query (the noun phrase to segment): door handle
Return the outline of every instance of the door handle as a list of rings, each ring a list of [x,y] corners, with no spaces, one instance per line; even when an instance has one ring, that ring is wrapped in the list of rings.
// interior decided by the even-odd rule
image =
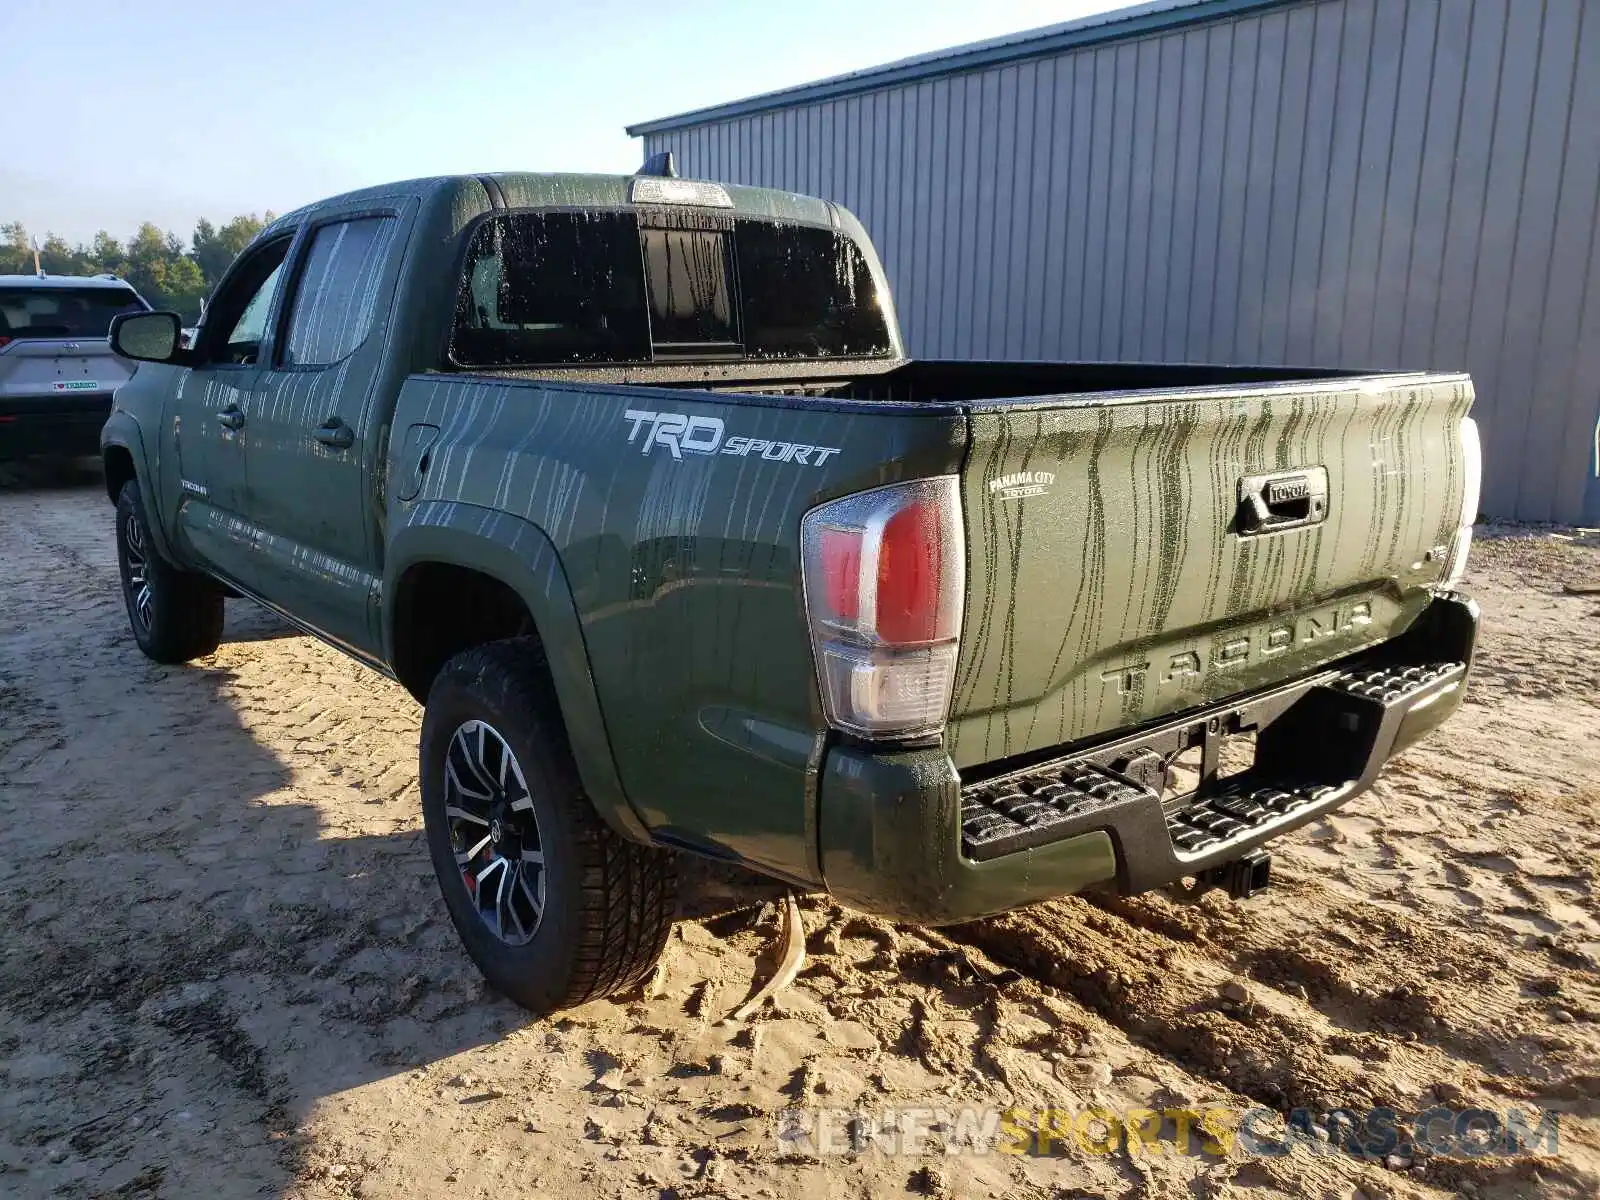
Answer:
[[[330,417],[316,432],[314,436],[318,442],[331,448],[342,450],[350,448],[354,444],[355,437],[353,429],[337,417]]]
[[[231,430],[241,429],[245,422],[245,416],[241,409],[235,404],[221,410],[216,414],[218,422],[225,428]]]

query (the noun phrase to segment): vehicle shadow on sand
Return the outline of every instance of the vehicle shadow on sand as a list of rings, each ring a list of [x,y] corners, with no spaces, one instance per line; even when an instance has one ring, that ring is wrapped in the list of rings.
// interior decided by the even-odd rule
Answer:
[[[103,488],[104,477],[99,459],[83,457],[47,457],[16,460],[0,460],[0,490],[35,491],[73,490],[88,487]]]
[[[182,668],[155,665],[135,649],[103,547],[85,556],[81,544],[73,559],[38,554],[26,563],[28,596],[0,603],[0,907],[8,945],[0,960],[0,1173],[23,1194],[100,1194],[126,1189],[209,1195],[282,1193],[302,1172],[300,1125],[316,1102],[497,1040],[533,1019],[486,986],[462,950],[439,896],[421,828],[414,775],[416,708],[399,689],[300,637],[247,645],[295,631],[247,602],[229,601],[227,642],[215,657]],[[691,870],[683,908],[692,916],[726,912],[782,893],[733,870]],[[91,543],[105,498],[65,493],[49,527],[77,528],[70,504],[82,509],[80,543]]]

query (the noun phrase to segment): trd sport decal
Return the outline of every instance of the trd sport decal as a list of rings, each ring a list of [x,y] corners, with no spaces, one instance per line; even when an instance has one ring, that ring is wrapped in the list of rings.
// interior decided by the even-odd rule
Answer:
[[[725,438],[725,426],[721,418],[689,415],[680,413],[627,410],[623,416],[630,424],[628,444],[640,443],[641,454],[650,455],[657,446],[665,447],[673,458],[681,460],[685,453],[704,455],[724,454],[737,456],[758,455],[765,460],[820,466],[830,457],[840,452],[840,448],[735,436]]]

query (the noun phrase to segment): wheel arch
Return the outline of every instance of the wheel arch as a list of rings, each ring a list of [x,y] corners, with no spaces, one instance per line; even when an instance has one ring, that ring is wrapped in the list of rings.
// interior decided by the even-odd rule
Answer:
[[[621,835],[643,843],[652,839],[623,792],[589,665],[581,624],[557,550],[541,529],[523,519],[460,503],[436,502],[417,512],[391,536],[385,565],[382,616],[384,658],[404,686],[420,701],[445,657],[471,646],[509,636],[530,635],[537,638],[582,785],[598,813]],[[526,618],[528,629],[516,629],[516,614],[504,608],[513,597]],[[463,620],[468,628],[452,636]]]
[[[114,505],[118,503],[122,489],[129,480],[137,480],[148,530],[159,553],[169,562],[177,561],[167,536],[167,530],[159,518],[159,499],[156,493],[157,483],[148,458],[142,432],[136,420],[126,411],[114,409],[101,432],[101,457],[108,499]]]

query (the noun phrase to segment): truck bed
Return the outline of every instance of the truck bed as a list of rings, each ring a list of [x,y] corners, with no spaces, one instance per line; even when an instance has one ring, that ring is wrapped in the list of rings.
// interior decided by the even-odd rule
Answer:
[[[910,402],[970,402],[1035,398],[1042,401],[1063,395],[1159,391],[1207,387],[1241,387],[1363,377],[1372,373],[1319,368],[1200,364],[1153,364],[1114,362],[1026,362],[912,359],[880,374],[863,375],[843,380],[796,380],[793,384],[750,382],[736,389],[763,392],[797,391],[853,399]]]
[[[1427,604],[1456,532],[1467,473],[1459,432],[1473,395],[1464,375],[1222,365],[911,360],[885,371],[846,378],[745,381],[709,390],[911,405],[965,413],[968,446],[962,472],[967,526],[968,593],[958,681],[946,743],[958,768],[994,770],[1020,756],[1079,743],[1300,677],[1403,633]],[[1312,490],[1295,520],[1276,514],[1252,528],[1246,489],[1301,487]]]
[[[730,432],[753,419],[781,428],[826,429],[843,465],[860,455],[896,458],[892,441],[869,453],[863,441],[852,454],[841,428],[876,429],[875,413],[903,428],[920,425],[916,413],[966,428],[960,468],[966,516],[968,589],[955,698],[945,742],[958,768],[989,768],[1044,749],[1068,746],[1306,674],[1404,632],[1426,605],[1456,532],[1467,474],[1459,431],[1473,396],[1467,376],[1258,366],[909,360],[846,375],[847,364],[790,364],[775,377],[716,378],[721,368],[641,368],[597,386],[592,372],[572,390],[660,391],[650,406],[726,421]],[[1247,527],[1246,487],[1301,488],[1316,491],[1297,521],[1274,515],[1260,528]],[[730,497],[784,473],[765,465],[733,486]],[[568,373],[494,373],[564,383]],[[787,520],[797,521],[808,500],[797,494]]]
[[[487,377],[582,383],[700,389],[720,394],[801,395],[842,399],[912,403],[945,403],[1113,392],[1136,392],[1205,387],[1240,387],[1372,376],[1373,372],[1323,368],[1217,364],[954,360],[911,359],[886,362],[833,362],[815,359],[801,362],[654,365],[612,368],[478,369],[471,373]]]

